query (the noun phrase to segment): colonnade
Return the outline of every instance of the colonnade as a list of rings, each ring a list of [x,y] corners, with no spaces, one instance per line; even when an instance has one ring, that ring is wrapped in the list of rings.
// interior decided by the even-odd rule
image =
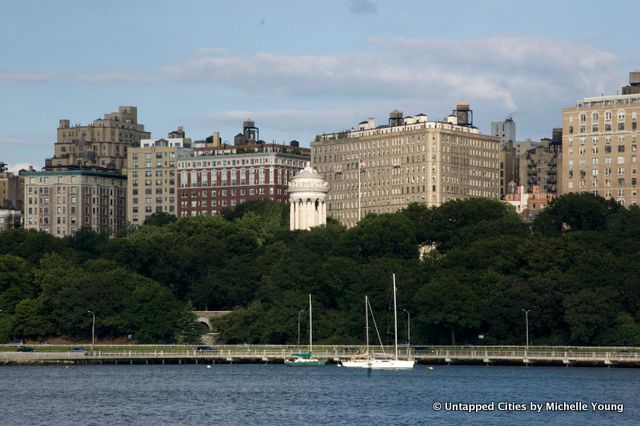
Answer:
[[[313,199],[307,198],[305,199],[298,199],[290,200],[290,229],[293,230],[299,229],[308,230],[312,227],[326,224],[326,219],[327,215],[326,208],[326,204],[324,199]]]

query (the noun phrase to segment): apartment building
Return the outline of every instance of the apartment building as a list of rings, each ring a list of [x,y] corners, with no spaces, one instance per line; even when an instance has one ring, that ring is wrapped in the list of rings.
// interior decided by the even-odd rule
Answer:
[[[103,171],[83,169],[68,169],[64,170],[30,171],[22,173],[25,180],[24,228],[47,232],[60,237],[72,234],[82,227],[90,228],[97,232],[115,235],[126,227],[126,211],[125,207],[127,183],[126,176],[114,171]]]
[[[559,188],[559,179],[561,175],[561,142],[546,138],[542,138],[539,144],[536,144],[529,149],[522,152],[519,162],[520,168],[520,183],[524,188],[525,192],[532,193],[534,186],[540,187],[541,192],[557,195]]]
[[[12,173],[7,170],[6,163],[0,162],[0,209],[5,209],[22,210],[23,206],[23,181],[20,176]]]
[[[353,226],[369,212],[378,213],[394,212],[415,201],[436,207],[449,200],[476,197],[500,198],[500,138],[482,134],[473,124],[473,113],[467,102],[460,102],[452,114],[442,121],[429,121],[425,114],[406,117],[398,109],[392,112],[386,125],[376,126],[373,118],[360,122],[357,129],[317,136],[311,145],[312,165],[327,179],[330,188],[327,198],[328,213],[348,226]]]
[[[103,118],[94,120],[91,125],[82,125],[78,124],[71,126],[69,119],[61,119],[57,131],[57,140],[54,145],[54,156],[46,160],[45,167],[48,169],[74,167],[97,168],[121,171],[125,168],[128,148],[139,146],[140,140],[150,138],[150,132],[145,132],[144,125],[137,122],[137,108],[133,106],[120,106],[117,112],[105,114]]]
[[[180,128],[175,132],[171,132],[166,139],[141,139],[139,147],[129,149],[127,159],[128,182],[127,187],[127,222],[136,225],[143,224],[146,218],[153,214],[162,212],[177,216],[177,173],[178,155],[189,156],[190,139],[184,139],[184,133]],[[170,137],[179,135],[182,137]]]
[[[640,111],[640,90],[633,90],[640,87],[640,73],[633,71],[630,75],[630,84],[623,89],[623,95],[591,97],[580,100],[575,107],[567,108],[562,110],[563,124],[562,142],[563,148],[561,193],[578,192],[589,192],[617,201],[623,205],[634,205],[638,203],[638,192],[637,188],[638,178],[637,148],[638,144],[638,115]]]
[[[288,198],[287,190],[289,181],[301,170],[309,160],[309,150],[294,145],[260,144],[255,143],[239,146],[224,146],[194,151],[192,156],[179,158],[178,165],[178,216],[216,215],[224,209],[234,207],[246,201],[263,199],[287,202]]]

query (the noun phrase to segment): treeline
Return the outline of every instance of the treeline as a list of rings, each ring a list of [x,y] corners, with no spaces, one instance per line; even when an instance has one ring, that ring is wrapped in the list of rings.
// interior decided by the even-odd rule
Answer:
[[[408,311],[411,319],[412,344],[524,344],[525,324],[523,309],[527,309],[531,344],[640,345],[640,208],[628,208],[589,194],[568,194],[557,199],[531,223],[523,223],[511,208],[495,200],[477,199],[449,202],[435,209],[415,204],[398,213],[366,216],[355,228],[346,229],[335,221],[307,232],[288,230],[288,205],[275,202],[249,202],[219,216],[176,219],[166,215],[155,215],[145,225],[113,240],[86,230],[62,239],[23,230],[0,233],[0,339],[65,337],[90,339],[92,316],[87,311],[96,312],[98,335],[105,339],[131,335],[138,342],[194,342],[201,331],[194,324],[193,309],[235,311],[215,324],[223,342],[296,343],[299,318],[306,343],[307,315],[299,315],[307,306],[307,293],[314,296],[314,340],[318,343],[355,343],[364,341],[364,295],[368,295],[384,339],[391,339],[391,275],[397,275],[400,341],[406,340]],[[419,261],[419,246],[427,253]]]

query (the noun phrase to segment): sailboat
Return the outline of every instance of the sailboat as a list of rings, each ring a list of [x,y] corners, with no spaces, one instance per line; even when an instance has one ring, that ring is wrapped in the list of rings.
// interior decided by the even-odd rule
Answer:
[[[311,294],[309,294],[309,351],[301,353],[295,353],[291,355],[295,358],[291,359],[285,360],[285,364],[289,366],[320,366],[326,364],[327,360],[321,360],[313,357],[312,348],[312,335],[313,331],[312,322],[312,309]]]
[[[365,296],[365,319],[366,341],[366,351],[363,358],[352,359],[348,360],[342,360],[339,365],[343,367],[354,368],[369,368],[370,359],[369,350],[369,330],[368,315],[369,307],[368,296]]]
[[[371,357],[369,354],[368,331],[368,314],[366,317],[367,339],[367,358],[344,361],[340,364],[344,367],[361,368],[389,370],[397,370],[412,369],[415,364],[415,360],[404,360],[398,359],[397,324],[397,313],[395,275],[393,273],[393,291],[394,313],[394,356],[392,359]],[[367,305],[369,301],[365,298]]]

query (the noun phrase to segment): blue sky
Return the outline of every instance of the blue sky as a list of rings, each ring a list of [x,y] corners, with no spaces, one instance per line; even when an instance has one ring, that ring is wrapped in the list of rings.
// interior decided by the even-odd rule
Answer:
[[[640,68],[638,49],[640,4],[637,0],[583,1],[534,1],[470,0],[445,1],[377,0],[137,0],[98,2],[82,0],[0,0],[3,20],[0,26],[0,161],[15,166],[28,162],[40,168],[52,153],[59,118],[86,125],[121,105],[137,105],[139,120],[157,138],[182,125],[190,138],[201,139],[217,130],[229,142],[241,129],[243,118],[254,118],[263,140],[280,142],[297,139],[306,147],[317,133],[345,130],[372,115],[382,124],[395,107],[412,116],[421,112],[436,120],[446,117],[461,98],[471,103],[476,124],[483,133],[490,133],[490,123],[512,116],[517,124],[517,139],[548,137],[561,122],[561,108],[571,106],[582,97],[613,93],[628,82],[628,72]]]

